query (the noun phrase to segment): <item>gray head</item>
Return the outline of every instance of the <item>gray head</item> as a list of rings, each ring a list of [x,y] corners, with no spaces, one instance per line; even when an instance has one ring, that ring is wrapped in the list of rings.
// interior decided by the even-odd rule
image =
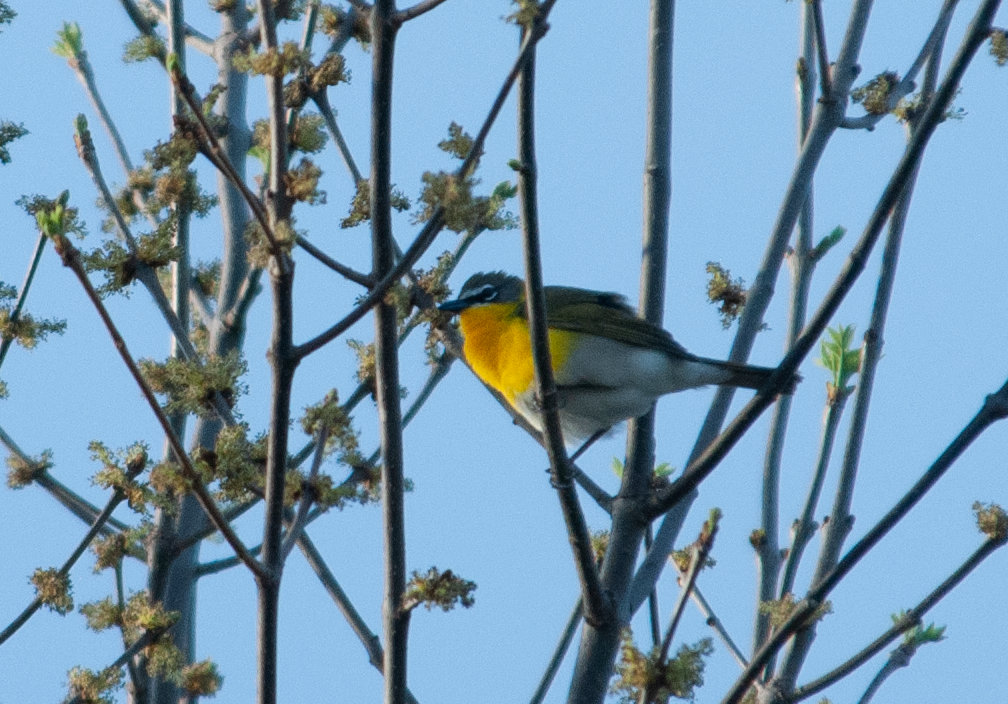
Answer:
[[[453,312],[459,312],[473,306],[482,304],[516,302],[522,299],[524,292],[524,282],[519,278],[502,272],[476,273],[468,279],[462,287],[456,300],[444,303],[439,308],[444,311]]]

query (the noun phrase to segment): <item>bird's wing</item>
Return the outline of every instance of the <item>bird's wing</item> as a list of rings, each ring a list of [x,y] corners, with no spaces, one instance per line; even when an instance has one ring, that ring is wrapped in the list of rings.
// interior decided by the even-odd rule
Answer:
[[[664,329],[638,317],[622,296],[612,293],[560,287],[546,287],[547,311],[548,326],[553,329],[596,335],[634,346],[660,350],[674,357],[690,359],[694,358]]]

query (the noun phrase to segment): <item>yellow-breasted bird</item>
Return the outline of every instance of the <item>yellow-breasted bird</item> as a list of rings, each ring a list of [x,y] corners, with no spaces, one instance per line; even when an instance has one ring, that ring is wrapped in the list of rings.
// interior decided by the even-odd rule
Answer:
[[[545,295],[552,365],[559,397],[559,414],[565,442],[568,446],[624,420],[644,415],[660,395],[712,384],[761,389],[775,369],[704,358],[688,353],[667,331],[638,317],[621,295],[570,287],[546,286]],[[441,310],[458,314],[467,362],[483,381],[501,393],[535,428],[542,430],[541,412],[537,404],[523,280],[502,272],[476,273],[465,282],[456,300],[440,305]]]

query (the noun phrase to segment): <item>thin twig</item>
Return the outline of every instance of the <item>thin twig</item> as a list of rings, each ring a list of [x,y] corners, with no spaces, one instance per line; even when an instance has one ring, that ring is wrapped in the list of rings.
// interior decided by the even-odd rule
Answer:
[[[650,624],[653,646],[658,647],[662,644],[662,639],[661,621],[658,601],[657,584],[648,597],[649,624]],[[653,542],[653,527],[648,525],[644,537],[644,544],[645,550],[650,550]]]
[[[324,426],[320,430],[316,439],[316,451],[306,484],[302,490],[302,496],[295,519],[288,528],[281,547],[281,561],[285,561],[305,527],[309,510],[315,498],[314,481],[318,476],[320,467],[325,455],[325,448],[329,435]]]
[[[570,646],[582,617],[582,601],[578,598],[545,671],[535,692],[530,700],[530,704],[542,704]]]
[[[324,587],[331,597],[364,647],[370,662],[379,672],[383,672],[383,659],[384,655],[380,640],[367,626],[343,590],[320,554],[306,533],[302,533],[297,542],[299,548]],[[404,699],[409,704],[417,704],[417,700],[407,688]]]
[[[764,464],[761,521],[762,536],[756,548],[758,571],[758,601],[763,602],[775,599],[781,564],[780,537],[780,496],[781,467],[793,396],[786,395],[778,398],[771,419]],[[791,349],[805,323],[812,278],[818,260],[813,256],[814,202],[814,184],[810,183],[807,195],[798,217],[795,245],[789,256],[791,279],[788,326],[784,349]],[[817,32],[822,30],[821,3],[812,4],[805,2],[802,6],[802,22],[800,42],[800,61],[806,70],[798,72],[797,88],[798,148],[800,152],[809,136],[815,96],[815,49],[818,41]],[[759,609],[755,609],[752,649],[756,650],[765,639],[770,629],[770,615]],[[764,676],[768,679],[776,664],[772,660]],[[824,82],[823,91],[831,89]],[[830,70],[827,64],[821,71]]]
[[[329,103],[327,93],[321,91],[311,96],[324,120],[332,138],[355,185],[359,183],[363,178],[359,170],[336,120],[334,112]]]
[[[40,233],[33,256],[30,262],[18,296],[13,307],[10,311],[7,322],[12,325],[18,321],[43,253],[47,238],[44,234]],[[0,337],[0,366],[1,366],[13,341],[14,337]]]
[[[71,554],[58,571],[60,576],[66,576],[77,561],[100,531],[103,526],[117,506],[124,500],[125,496],[120,490],[116,489],[104,508],[95,519],[90,528]],[[0,646],[13,635],[43,604],[41,596],[37,596],[0,634]]]
[[[714,630],[715,634],[719,637],[730,653],[742,669],[748,668],[748,662],[743,654],[729,634],[723,623],[717,616],[699,588],[695,584],[690,596],[708,625]]]
[[[883,518],[878,521],[844,556],[824,578],[813,585],[805,599],[798,603],[788,620],[775,632],[753,656],[749,666],[732,687],[721,704],[738,704],[757,675],[762,671],[772,654],[777,652],[791,636],[804,627],[828,595],[853,568],[910,510],[934,485],[980,434],[995,422],[1008,417],[1008,381],[997,392],[986,397],[984,405],[939,457]],[[979,17],[989,17],[986,21],[988,25],[999,0],[988,0],[989,4],[981,7]],[[978,28],[974,26],[967,37],[975,37]]]
[[[798,568],[805,548],[811,540],[815,532],[814,514],[817,508],[842,414],[849,394],[841,393],[834,398],[828,400],[824,415],[822,432],[816,466],[802,512],[794,527],[792,540],[779,591],[779,598],[783,598],[785,594],[792,592]]]
[[[122,565],[122,559],[115,564],[114,570],[116,591],[116,603],[120,613],[124,613],[126,606],[124,583]],[[143,700],[141,680],[133,658],[129,658],[125,662],[130,683],[139,700]],[[123,624],[119,624],[119,629],[124,649],[128,650],[130,645],[126,628]]]
[[[398,12],[395,17],[394,21],[398,24],[402,24],[407,21],[411,20],[424,14],[434,9],[446,0],[423,0],[414,5]]]
[[[444,225],[444,208],[439,205],[409,248],[404,253],[394,268],[374,285],[370,293],[362,299],[350,313],[323,333],[296,347],[295,351],[298,358],[303,358],[337,338],[367,314],[379,301],[383,300],[389,288],[410,270],[432,243]],[[473,141],[473,145],[468,155],[455,173],[456,178],[467,176],[482,152],[486,138],[525,62],[537,43],[546,32],[547,26],[544,21],[538,31],[527,36],[516,60],[495,100],[487,117]],[[546,0],[540,8],[540,16],[545,19],[557,0]]]
[[[894,625],[870,644],[836,668],[815,680],[798,688],[786,699],[790,704],[794,704],[815,695],[840,680],[844,678],[867,662],[899,636],[919,624],[924,615],[965,579],[979,564],[996,550],[1004,545],[1004,541],[990,537],[975,552],[940,585],[900,618]]]
[[[811,0],[811,5],[815,35],[816,51],[819,68],[822,96],[824,100],[831,100],[836,99],[831,95],[832,85],[830,66],[825,39],[825,31],[821,0]]]
[[[212,522],[243,561],[256,576],[263,575],[263,568],[248,552],[207,491],[179,439],[175,434],[168,419],[131,355],[123,339],[99,296],[90,282],[82,266],[79,252],[64,235],[58,235],[54,240],[54,245],[65,265],[74,272],[96,309],[111,337],[117,350],[155,415],[170,442],[197,499]]]
[[[667,659],[673,638],[685,607],[686,602],[695,585],[697,577],[705,565],[712,549],[718,528],[717,517],[713,514],[718,513],[715,508],[710,519],[705,523],[693,552],[690,564],[686,574],[685,584],[683,583],[661,646],[659,657],[659,662],[664,663]]]
[[[299,246],[316,259],[327,267],[349,280],[362,286],[369,287],[373,282],[370,276],[360,273],[349,267],[338,262],[322,251],[301,235],[296,236],[296,242]]]

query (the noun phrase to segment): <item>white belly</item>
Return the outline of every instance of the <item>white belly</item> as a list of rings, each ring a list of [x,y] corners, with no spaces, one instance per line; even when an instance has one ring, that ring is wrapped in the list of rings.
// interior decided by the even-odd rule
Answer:
[[[571,445],[627,419],[644,415],[660,395],[724,381],[728,374],[724,371],[705,363],[670,356],[663,352],[636,347],[594,336],[585,336],[584,340],[570,354],[563,369],[554,374],[559,391],[560,419],[566,445]],[[529,392],[515,399],[517,408],[537,429],[542,430],[541,415],[533,394]]]

